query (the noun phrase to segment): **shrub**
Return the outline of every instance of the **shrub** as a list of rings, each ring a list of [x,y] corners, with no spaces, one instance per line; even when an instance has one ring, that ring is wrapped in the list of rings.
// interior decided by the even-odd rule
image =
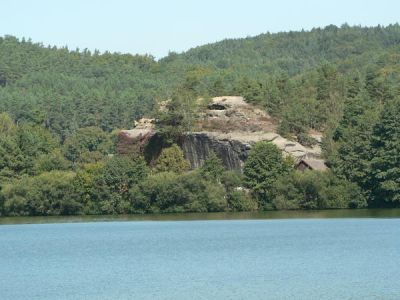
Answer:
[[[114,156],[106,161],[101,173],[94,180],[98,190],[99,196],[99,203],[101,212],[109,214],[120,213],[126,213],[130,211],[129,194],[129,190],[136,184],[143,180],[145,180],[149,172],[146,164],[143,158],[139,158],[134,160],[124,156]]]
[[[213,183],[205,179],[197,172],[192,172],[182,175],[171,172],[164,172],[150,176],[145,181],[131,189],[130,194],[130,201],[134,212],[142,213],[147,212],[195,212],[222,211],[227,209],[227,203],[224,189],[222,185]]]
[[[39,156],[35,161],[33,166],[33,170],[35,174],[40,174],[44,172],[49,172],[53,170],[66,170],[71,167],[70,166],[70,162],[66,160],[59,149],[55,149],[54,151],[48,154],[44,154]]]
[[[4,186],[1,192],[2,198],[5,199],[4,204],[4,213],[10,215],[68,215],[81,213],[82,205],[78,198],[73,197],[73,182],[75,174],[71,172],[56,171],[52,171],[32,177],[24,177],[20,180],[16,180]]]
[[[257,201],[250,196],[245,190],[235,190],[228,194],[228,200],[229,208],[234,211],[253,211],[258,209],[258,205]]]
[[[299,133],[297,136],[297,141],[302,145],[308,147],[310,147],[317,144],[317,140],[309,136],[308,134],[304,133]]]
[[[75,133],[67,138],[63,146],[63,150],[66,158],[74,163],[80,163],[95,162],[101,159],[107,154],[112,152],[113,144],[110,135],[99,128],[95,127],[87,127],[78,129]]]
[[[212,181],[218,181],[220,180],[225,169],[221,159],[218,157],[214,151],[211,151],[208,156],[200,170],[201,174],[206,178]]]
[[[244,166],[244,181],[246,186],[252,189],[253,194],[262,206],[266,207],[270,200],[269,194],[274,183],[277,179],[284,175],[289,174],[292,169],[289,159],[284,159],[280,150],[272,143],[263,141],[255,144],[250,151],[249,156]]]
[[[358,208],[366,206],[366,202],[359,187],[355,184],[336,177],[330,171],[324,172],[307,170],[303,172],[297,171],[287,176],[279,178],[273,185],[272,200],[272,207],[279,210],[288,209],[316,209],[339,208]]]
[[[189,162],[185,159],[182,151],[177,144],[173,144],[171,147],[163,149],[159,157],[156,162],[155,170],[159,172],[174,172],[179,174],[184,172],[189,169]]]

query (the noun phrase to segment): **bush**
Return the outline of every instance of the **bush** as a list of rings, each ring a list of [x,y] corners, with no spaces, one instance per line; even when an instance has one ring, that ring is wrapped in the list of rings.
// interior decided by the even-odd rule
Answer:
[[[258,205],[257,201],[252,198],[245,190],[235,190],[228,194],[228,200],[229,208],[233,211],[253,211],[258,209]]]
[[[297,136],[297,141],[302,145],[307,147],[311,147],[317,144],[317,140],[309,136],[308,134],[304,133],[299,133]]]
[[[192,172],[182,175],[170,172],[164,172],[153,175],[130,191],[130,200],[133,208],[133,212],[141,213],[150,212],[196,212],[219,211],[223,211],[227,209],[227,203],[224,189],[222,185],[213,183],[205,179],[197,172]]]
[[[208,156],[200,170],[201,174],[206,178],[209,180],[217,182],[220,180],[225,168],[222,161],[216,154],[214,151],[211,151]]]
[[[236,171],[225,171],[222,175],[221,181],[225,188],[228,193],[233,192],[236,188],[244,186],[243,185],[243,176],[240,172]]]
[[[294,172],[288,176],[279,178],[274,184],[272,193],[273,197],[272,204],[273,208],[280,210],[297,209],[318,209],[341,208],[360,208],[366,206],[366,201],[361,192],[360,188],[355,184],[336,177],[329,171],[323,172],[307,170],[303,172],[299,171]]]
[[[98,187],[96,183],[97,178],[99,178],[103,172],[104,166],[104,162],[97,162],[83,165],[77,172],[73,182],[74,191],[73,192],[76,196],[83,204],[83,214],[102,214],[98,203],[100,202],[101,198]]]
[[[261,141],[255,144],[250,151],[249,156],[244,166],[244,181],[247,187],[252,190],[253,194],[263,207],[265,207],[269,204],[271,199],[269,194],[273,185],[277,179],[284,175],[289,174],[292,169],[291,163],[289,160],[282,157],[282,153],[273,143]]]
[[[4,204],[4,213],[8,215],[64,215],[81,214],[82,205],[78,199],[72,196],[73,186],[73,182],[75,174],[71,172],[53,171],[32,177],[25,177],[21,179],[5,185],[1,192],[1,198],[5,199]]]
[[[163,149],[156,163],[155,167],[156,171],[161,172],[174,172],[179,174],[184,172],[189,169],[189,162],[185,159],[182,151],[177,144],[173,144],[171,147]]]
[[[113,148],[113,144],[110,135],[99,128],[95,127],[87,127],[78,129],[75,133],[67,138],[64,143],[63,148],[64,154],[67,159],[74,163],[82,163],[95,162],[100,160],[106,155],[112,152]]]
[[[62,154],[59,149],[57,149],[52,152],[48,154],[44,154],[39,156],[35,161],[33,167],[33,172],[36,174],[40,174],[44,172],[49,172],[53,170],[66,170],[71,167],[70,166],[70,162],[66,160],[64,156]]]
[[[127,213],[130,211],[129,194],[129,190],[135,185],[147,178],[149,171],[143,158],[139,158],[134,160],[124,156],[115,156],[105,161],[104,167],[98,177],[94,178],[94,182],[97,187],[99,195],[98,197],[100,210],[103,213],[109,214],[122,213]]]

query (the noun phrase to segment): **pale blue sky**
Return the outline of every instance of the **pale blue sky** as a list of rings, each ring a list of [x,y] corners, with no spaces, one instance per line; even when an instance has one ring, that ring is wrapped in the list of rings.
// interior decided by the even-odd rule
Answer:
[[[11,35],[30,38],[34,41],[59,46],[68,45],[70,49],[84,48],[115,51],[126,53],[149,53],[159,58],[167,54],[169,50],[180,52],[196,46],[224,39],[257,35],[268,31],[273,32],[307,29],[333,24],[340,25],[346,22],[351,25],[383,25],[400,22],[400,0],[331,0],[327,1],[321,0],[248,0],[244,1],[228,0],[164,0],[130,1],[124,0],[0,0],[0,35]]]

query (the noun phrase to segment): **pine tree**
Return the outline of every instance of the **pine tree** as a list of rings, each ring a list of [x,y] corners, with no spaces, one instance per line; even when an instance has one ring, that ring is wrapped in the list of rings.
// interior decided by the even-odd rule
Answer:
[[[372,172],[374,205],[377,205],[386,203],[395,206],[400,206],[400,98],[399,98],[386,102],[380,120],[377,124],[374,129],[372,140],[372,151],[373,155],[372,162]]]

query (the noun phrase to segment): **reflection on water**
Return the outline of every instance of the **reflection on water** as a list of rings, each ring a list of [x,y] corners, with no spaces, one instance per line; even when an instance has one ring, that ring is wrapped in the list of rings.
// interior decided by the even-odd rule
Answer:
[[[400,218],[400,209],[358,209],[354,210],[346,209],[340,209],[336,210],[304,211],[277,211],[255,212],[234,212],[212,213],[185,213],[163,214],[127,215],[83,216],[57,216],[35,217],[0,217],[0,224],[23,224],[46,223],[60,223],[83,222],[125,221],[166,221],[215,220],[220,220],[273,219],[292,219],[315,218]]]

